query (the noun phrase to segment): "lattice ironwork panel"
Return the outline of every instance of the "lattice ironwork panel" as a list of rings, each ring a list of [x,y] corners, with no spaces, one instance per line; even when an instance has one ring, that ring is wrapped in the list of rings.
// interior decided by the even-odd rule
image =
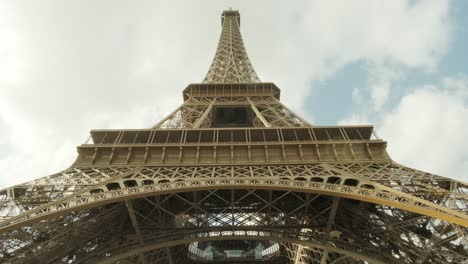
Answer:
[[[206,76],[203,82],[206,83],[252,83],[260,81],[248,57],[240,32],[240,16],[238,11],[224,11],[222,17],[222,31],[214,59]]]
[[[12,263],[63,262],[75,259],[81,264],[110,256],[109,260],[130,261],[150,260],[155,258],[168,259],[168,253],[159,249],[169,248],[173,258],[188,254],[187,244],[194,241],[207,241],[223,239],[262,239],[281,242],[283,252],[299,263],[361,263],[367,259],[379,263],[399,263],[396,257],[407,259],[406,263],[417,263],[422,260],[437,263],[463,263],[466,259],[466,244],[462,243],[457,228],[443,221],[394,208],[355,200],[297,192],[248,189],[250,190],[222,190],[176,193],[133,199],[130,207],[121,202],[95,208],[80,210],[61,217],[56,217],[4,233],[1,238],[1,259]]]

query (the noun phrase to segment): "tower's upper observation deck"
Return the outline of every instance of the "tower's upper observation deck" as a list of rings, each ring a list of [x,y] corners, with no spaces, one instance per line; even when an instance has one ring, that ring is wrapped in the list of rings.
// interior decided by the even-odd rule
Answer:
[[[203,83],[256,83],[260,81],[250,61],[245,48],[240,31],[240,13],[235,10],[227,10],[222,13],[222,31],[214,58],[206,76],[203,81]]]

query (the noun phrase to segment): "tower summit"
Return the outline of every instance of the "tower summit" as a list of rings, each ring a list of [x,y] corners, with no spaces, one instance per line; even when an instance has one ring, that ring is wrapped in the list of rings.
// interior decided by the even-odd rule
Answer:
[[[260,82],[250,61],[245,48],[240,31],[240,15],[238,11],[229,10],[222,13],[221,23],[222,25],[222,31],[214,59],[206,76],[203,83],[255,83]]]
[[[238,11],[230,10],[222,12],[222,32],[213,61],[203,82],[190,84],[183,90],[183,103],[169,115],[149,129],[120,129],[92,130],[90,141],[78,146],[78,158],[69,168],[56,174],[0,190],[0,263],[293,263],[297,264],[320,263],[467,263],[468,184],[406,167],[394,162],[386,152],[386,142],[375,137],[372,126],[313,126],[280,102],[280,89],[274,84],[260,81],[247,55],[240,32],[240,16]]]

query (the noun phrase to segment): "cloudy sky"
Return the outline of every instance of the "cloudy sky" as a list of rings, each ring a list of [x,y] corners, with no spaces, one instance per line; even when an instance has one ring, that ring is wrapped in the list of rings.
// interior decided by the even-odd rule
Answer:
[[[126,1],[0,0],[0,188],[56,172],[69,166],[76,156],[76,146],[84,142],[91,128],[149,128],[183,101],[181,91],[191,82],[201,82],[212,60],[220,33],[220,13],[230,7],[241,11],[241,29],[250,58],[261,80],[275,82],[282,90],[282,101],[316,125],[359,124],[374,124],[378,135],[389,142],[388,150],[395,161],[406,165],[468,182],[468,50],[468,19],[465,14],[468,9],[468,1],[419,0],[293,1],[152,1]]]

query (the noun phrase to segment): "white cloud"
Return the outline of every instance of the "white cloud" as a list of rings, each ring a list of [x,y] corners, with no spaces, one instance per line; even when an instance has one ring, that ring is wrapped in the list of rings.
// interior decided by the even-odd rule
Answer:
[[[358,88],[354,88],[352,91],[352,99],[353,103],[357,104],[361,104],[363,99],[362,97],[362,93],[360,89]]]
[[[372,101],[371,111],[376,112],[380,110],[388,100],[390,94],[391,86],[393,82],[400,79],[401,77],[398,66],[389,64],[388,63],[384,64],[371,63],[367,65],[368,77],[368,90]]]
[[[336,124],[339,125],[372,125],[372,123],[369,119],[369,117],[365,114],[361,114],[353,113],[351,116],[345,119],[341,120]]]
[[[310,94],[314,97],[314,91],[309,88],[312,80],[321,80],[329,78],[344,66],[354,62],[367,62],[378,67],[379,71],[394,71],[398,65],[412,69],[435,70],[441,57],[446,53],[451,36],[451,26],[449,16],[449,2],[436,0],[418,1],[393,0],[389,1],[375,1],[371,0],[351,1],[329,0],[327,1],[296,1],[294,6],[287,2],[274,4],[255,1],[255,8],[245,9],[244,16],[248,20],[244,34],[251,57],[262,79],[275,81],[283,90],[283,100],[293,108],[302,112],[309,107],[303,100],[304,95]],[[379,100],[374,107],[377,109],[384,105],[391,92],[389,88],[393,79],[388,76],[388,80],[370,79],[374,85],[370,90],[375,98]],[[251,13],[256,10],[264,10],[267,5],[268,11]],[[261,45],[252,45],[261,43],[267,39],[274,39]],[[250,39],[259,39],[256,43]],[[370,75],[374,71],[369,67]]]
[[[0,118],[9,130],[7,135],[2,135],[3,140],[12,148],[6,148],[10,151],[3,155],[0,161],[1,181],[1,185],[6,186],[25,181],[52,173],[58,171],[71,164],[76,155],[72,141],[68,138],[58,134],[54,130],[18,114],[6,101],[0,99]]]
[[[468,78],[460,76],[446,79],[436,86],[426,86],[417,88],[412,92],[403,97],[399,104],[393,112],[383,115],[377,125],[377,129],[381,137],[389,142],[388,150],[394,160],[406,165],[449,177],[456,178],[468,182],[468,142],[465,135],[468,130]]]
[[[283,90],[283,99],[288,106],[303,113],[308,106],[303,100],[310,92],[310,81],[328,78],[347,64],[358,61],[367,61],[374,65],[396,65],[433,71],[446,49],[450,34],[448,14],[448,1],[431,0],[423,1],[392,0],[388,1],[296,1],[294,5],[288,2],[256,1],[134,1],[73,1],[45,0],[39,2],[1,1],[0,9],[0,101],[5,103],[0,112],[0,144],[8,147],[10,153],[0,155],[1,187],[65,168],[75,153],[71,146],[81,143],[90,128],[149,127],[182,102],[181,93],[188,83],[201,81],[208,68],[215,51],[220,30],[220,12],[229,6],[240,9],[242,17],[241,28],[250,57],[262,81],[275,81]],[[371,90],[379,107],[385,103],[393,80],[391,76],[384,80],[376,79],[374,83],[383,85]]]
[[[348,117],[338,122],[338,125],[356,125],[373,124],[379,137],[388,142],[388,151],[392,159],[401,164],[443,176],[468,182],[468,142],[465,135],[468,130],[468,75],[459,75],[445,78],[434,84],[417,87],[408,87],[409,92],[400,99],[390,112],[378,111],[374,117],[375,122],[370,122],[370,112],[354,113]]]
[[[14,24],[16,18],[12,13],[10,7],[5,3],[3,3],[3,7],[0,3],[0,91],[5,89],[10,86],[24,81],[25,75],[25,58],[27,55],[24,46],[24,41],[19,32],[15,29]]]

